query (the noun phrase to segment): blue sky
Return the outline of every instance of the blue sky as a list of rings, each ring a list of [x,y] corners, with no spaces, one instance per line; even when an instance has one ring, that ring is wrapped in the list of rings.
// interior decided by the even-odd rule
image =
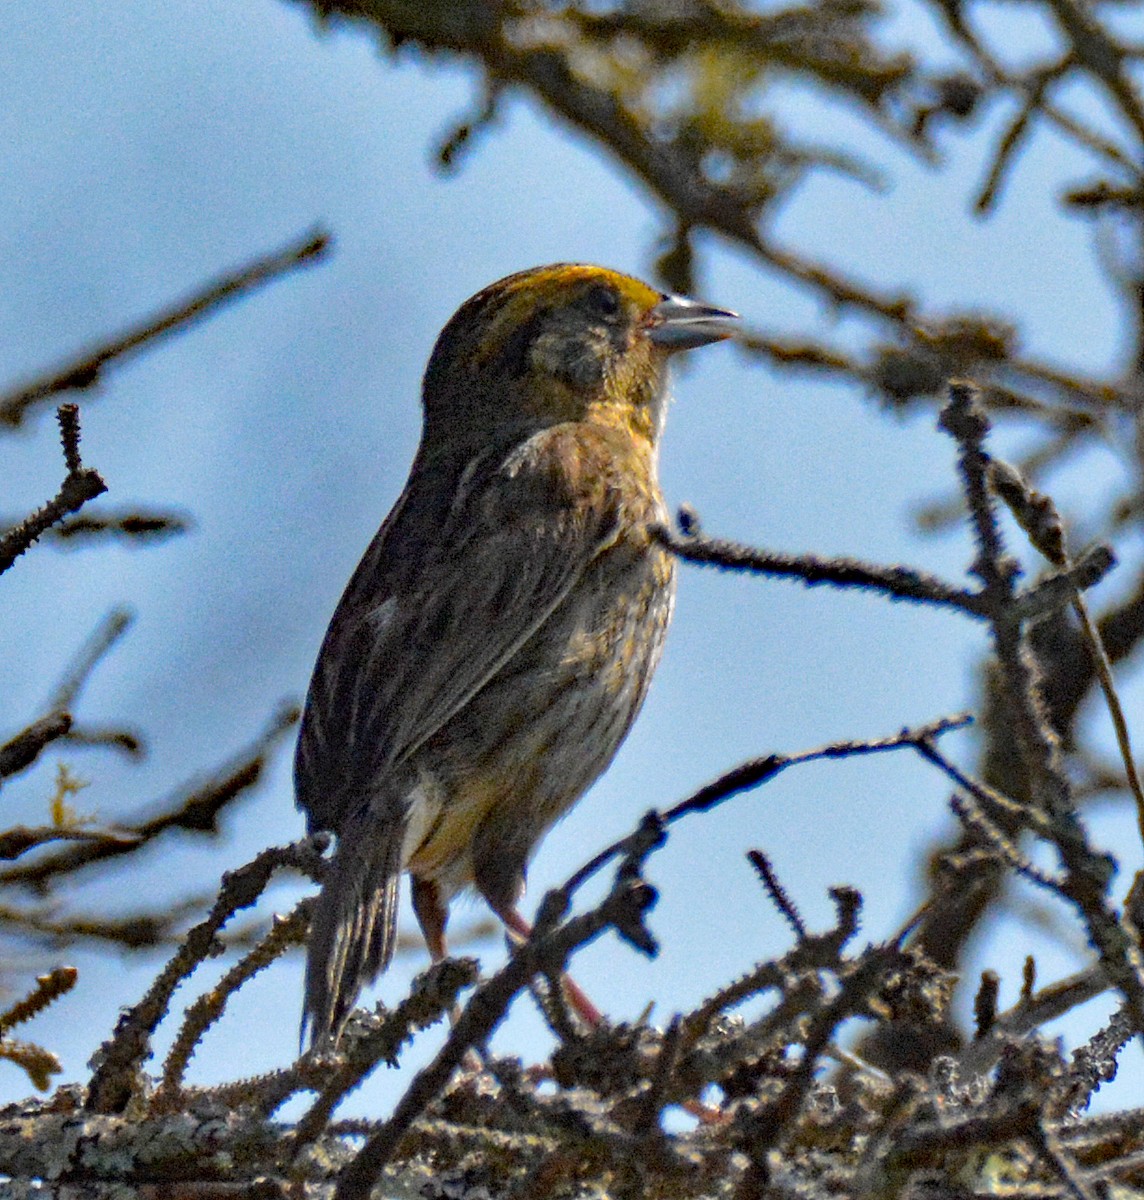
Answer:
[[[319,222],[336,235],[336,255],[117,371],[83,406],[85,459],[106,477],[112,502],[184,507],[196,516],[194,533],[154,549],[36,550],[3,579],[8,616],[0,656],[5,731],[35,716],[72,652],[111,605],[131,603],[138,622],[84,693],[83,717],[138,725],[151,735],[151,755],[141,767],[69,748],[4,789],[6,821],[42,821],[58,760],[90,782],[77,804],[107,821],[133,812],[253,739],[280,698],[301,696],[328,617],[355,562],[400,489],[418,435],[418,379],[437,331],[462,300],[492,279],[539,262],[585,259],[646,276],[663,214],[598,151],[517,98],[451,177],[433,171],[433,149],[478,94],[475,75],[456,66],[383,58],[363,32],[318,33],[300,8],[269,0],[84,5],[50,0],[0,16],[0,265],[0,380],[14,382]],[[643,715],[610,772],[545,842],[530,873],[532,900],[655,805],[671,803],[744,757],[842,738],[875,737],[971,704],[982,632],[957,619],[861,596],[684,568],[670,645]],[[607,939],[577,959],[577,976],[607,1013],[632,1019],[652,1000],[663,1017],[788,944],[788,931],[761,894],[743,852],[762,847],[812,925],[830,920],[829,885],[848,882],[865,893],[864,938],[891,935],[920,895],[913,864],[920,849],[950,825],[945,781],[905,755],[803,768],[678,829],[650,869],[662,896],[652,921],[664,948],[654,963]],[[693,503],[709,531],[781,549],[909,561],[959,578],[970,552],[963,533],[923,541],[911,529],[912,506],[952,489],[953,448],[925,416],[896,420],[854,390],[762,369],[725,344],[696,353],[677,381],[661,467],[668,501]],[[931,168],[795,94],[789,119],[821,140],[877,151],[894,189],[884,196],[837,177],[809,182],[783,214],[778,230],[795,247],[838,256],[863,279],[917,288],[937,310],[1007,308],[1021,313],[1023,344],[1038,354],[1099,369],[1117,352],[1115,303],[1100,289],[1089,230],[1062,221],[1046,183],[1073,180],[1083,166],[1049,135],[1035,142],[997,216],[974,222],[968,208],[987,161],[987,140],[943,138],[944,165]],[[283,753],[267,787],[228,815],[221,845],[159,844],[135,867],[90,890],[108,910],[213,888],[221,871],[302,833]],[[295,957],[252,985],[194,1059],[193,1080],[230,1079],[285,1062],[295,1050],[302,961]],[[60,1053],[74,1079],[121,1007],[139,997],[159,962],[79,952],[79,988],[25,1031]],[[709,241],[702,293],[772,332],[850,334],[836,315]],[[61,475],[56,433],[48,411],[24,433],[0,440],[5,512],[27,511],[53,492]],[[1003,974],[1002,1002],[1015,999],[1023,953],[1036,949],[1045,981],[1078,961],[1027,927],[1003,926],[982,943],[979,961]],[[1132,871],[1141,856],[1130,813],[1106,808],[1097,817],[1097,835]],[[528,1058],[544,1053],[539,1023],[520,1004],[497,1045]],[[1115,485],[1119,468],[1111,457],[1073,473],[1077,505]],[[395,1001],[425,957],[403,956],[377,992]],[[353,1099],[370,1112],[401,1084],[391,1073]],[[11,960],[3,982],[18,992],[44,958]],[[23,1075],[0,1072],[0,1097],[23,1095]],[[924,20],[905,15],[894,36],[927,37]],[[495,938],[478,949],[490,965],[504,952]],[[287,908],[293,892],[278,888],[268,907]],[[972,764],[971,738],[949,741]],[[986,114],[986,136],[1005,114]]]

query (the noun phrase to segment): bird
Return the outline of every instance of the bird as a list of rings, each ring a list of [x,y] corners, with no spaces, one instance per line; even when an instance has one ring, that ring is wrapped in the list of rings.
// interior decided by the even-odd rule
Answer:
[[[460,892],[475,890],[512,933],[530,928],[519,911],[529,859],[549,828],[575,804],[611,761],[643,704],[674,607],[675,562],[649,530],[669,518],[658,480],[658,448],[666,414],[668,362],[678,352],[734,336],[738,314],[655,288],[627,274],[588,264],[560,263],[517,272],[486,287],[461,305],[437,338],[422,381],[422,435],[404,490],[367,549],[333,614],[312,673],[295,753],[295,797],[311,832],[336,835],[308,937],[302,1028],[312,1045],[339,1037],[361,991],[387,967],[395,950],[399,877],[410,875],[413,909],[433,960],[445,957],[448,905]]]

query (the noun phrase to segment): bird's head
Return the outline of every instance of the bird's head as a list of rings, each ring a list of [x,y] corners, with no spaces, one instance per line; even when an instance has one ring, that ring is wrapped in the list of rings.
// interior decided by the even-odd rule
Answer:
[[[661,292],[636,279],[605,268],[578,264],[555,264],[518,273],[490,285],[462,305],[440,334],[426,371],[423,394],[427,430],[452,438],[482,438],[513,429],[523,431],[586,418],[594,411],[620,417],[654,440],[661,425],[667,360],[673,353],[731,337],[738,317],[732,312]]]

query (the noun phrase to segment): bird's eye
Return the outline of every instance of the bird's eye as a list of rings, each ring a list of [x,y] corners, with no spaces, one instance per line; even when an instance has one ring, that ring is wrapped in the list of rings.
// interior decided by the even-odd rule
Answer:
[[[591,288],[587,295],[588,304],[594,312],[606,317],[614,317],[620,312],[620,299],[612,288],[602,283]]]

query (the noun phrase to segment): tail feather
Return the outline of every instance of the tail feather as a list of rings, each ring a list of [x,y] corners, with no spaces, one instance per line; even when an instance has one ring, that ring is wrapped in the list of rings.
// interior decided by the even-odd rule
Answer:
[[[362,989],[389,965],[395,947],[402,830],[367,813],[347,823],[340,836],[312,921],[308,944],[302,1028],[302,1037],[313,1045],[329,1034],[337,1038]]]

